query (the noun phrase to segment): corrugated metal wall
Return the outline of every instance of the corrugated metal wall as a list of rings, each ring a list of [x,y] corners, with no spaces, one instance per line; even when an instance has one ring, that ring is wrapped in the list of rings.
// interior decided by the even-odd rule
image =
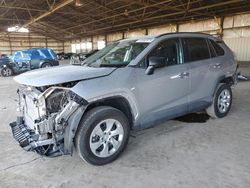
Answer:
[[[133,30],[125,32],[124,35],[125,38],[129,38],[138,36],[142,36],[146,34],[146,33],[145,29],[136,29],[138,30]]]
[[[119,40],[123,38],[123,33],[117,32],[119,33],[112,33],[107,35],[107,42],[109,43],[110,42]]]
[[[148,28],[148,35],[157,35],[161,34],[166,33],[176,32],[177,30],[177,25],[162,25],[164,26],[160,26],[152,28]]]
[[[225,38],[224,40],[225,42],[235,53],[238,61],[250,61],[250,37],[242,37],[238,38]]]
[[[250,61],[250,14],[241,14],[243,15],[239,15],[228,17],[227,16],[224,20],[223,27],[224,28],[223,35],[223,39],[225,42],[235,53],[238,61]]]
[[[9,33],[9,34],[0,40],[0,54],[12,54],[17,51],[32,48],[40,48],[47,47],[52,49],[56,52],[60,52],[64,50],[63,42],[55,40],[56,39],[47,38],[44,36],[34,34],[24,33]]]

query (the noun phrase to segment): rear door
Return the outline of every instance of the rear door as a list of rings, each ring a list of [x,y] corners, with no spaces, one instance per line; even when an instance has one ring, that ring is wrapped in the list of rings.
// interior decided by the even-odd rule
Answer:
[[[225,53],[224,49],[220,46],[223,42],[224,41],[215,41],[211,39],[209,40],[208,41],[210,47],[211,55],[212,60],[211,58],[211,62],[212,61],[210,66],[211,72],[215,74],[218,77],[220,77],[226,74],[227,74],[227,72],[231,70],[230,67],[233,63],[233,58],[225,58]]]
[[[41,58],[40,54],[38,50],[31,50],[30,54],[31,52],[31,69],[36,69],[40,67],[40,63],[42,56]]]
[[[182,64],[180,46],[180,42],[178,38],[173,39],[167,39],[157,45],[147,56],[143,62],[148,63],[148,58],[156,56],[164,59],[165,66],[161,68],[156,68],[152,75],[147,75],[144,68],[136,68],[135,79],[135,92],[141,114],[140,121],[145,126],[156,123],[163,119],[168,119],[186,113],[188,109],[188,98],[187,96],[189,88],[189,81],[188,64]]]
[[[184,51],[184,64],[189,64],[190,68],[190,80],[191,78],[190,87],[190,91],[188,94],[190,104],[189,105],[189,111],[201,109],[207,106],[211,102],[212,96],[212,92],[215,79],[215,75],[211,74],[213,70],[211,67],[214,63],[211,57],[209,46],[208,42],[206,38],[192,37],[185,38],[181,38]]]

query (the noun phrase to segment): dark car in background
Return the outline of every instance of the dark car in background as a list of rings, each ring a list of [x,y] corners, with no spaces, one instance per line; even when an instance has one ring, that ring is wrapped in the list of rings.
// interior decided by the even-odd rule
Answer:
[[[70,59],[74,54],[75,56],[75,53],[71,53],[59,52],[61,53],[57,53],[57,59],[59,60],[66,59]]]
[[[0,75],[6,77],[4,76],[8,76],[12,74],[13,70],[8,67],[12,66],[12,62],[10,57],[6,56],[1,57],[3,56],[1,56],[0,61]]]
[[[58,66],[59,64],[55,53],[52,49],[46,48],[33,48],[35,49],[30,49],[21,51],[17,51],[11,58],[6,58],[2,60],[2,64],[1,62],[0,65],[1,71],[0,69],[1,76],[5,77],[31,70],[41,68],[49,67],[54,66]]]
[[[100,50],[93,50],[89,52],[86,52],[75,54],[71,57],[70,62],[70,64],[75,65],[79,65],[87,58],[99,51]]]

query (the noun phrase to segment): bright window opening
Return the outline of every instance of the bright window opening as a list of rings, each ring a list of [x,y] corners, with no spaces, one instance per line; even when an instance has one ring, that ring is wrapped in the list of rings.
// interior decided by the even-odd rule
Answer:
[[[92,50],[92,43],[91,42],[87,42],[86,45],[86,47],[88,51]]]
[[[77,51],[81,49],[81,46],[79,42],[77,45],[76,43],[76,49]]]
[[[72,53],[76,53],[76,45],[75,44],[71,44],[71,47],[72,51],[71,49]]]
[[[79,43],[71,44],[72,53],[73,53],[88,52],[92,50],[92,43],[90,42],[86,42],[82,43]]]
[[[105,41],[98,41],[97,44],[98,50],[99,50],[105,47]]]
[[[16,26],[12,27],[10,27],[6,30],[9,32],[19,32],[26,33],[30,31],[26,28],[17,26]]]

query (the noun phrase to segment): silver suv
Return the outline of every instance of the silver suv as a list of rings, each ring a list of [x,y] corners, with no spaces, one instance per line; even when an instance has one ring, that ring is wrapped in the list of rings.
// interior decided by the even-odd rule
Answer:
[[[129,133],[131,129],[143,129],[159,123],[188,113],[206,110],[209,115],[214,118],[222,118],[229,112],[232,102],[232,95],[231,86],[235,84],[236,64],[232,51],[219,39],[209,35],[197,33],[175,33],[156,36],[126,39],[110,44],[103,49],[86,59],[81,66],[63,66],[28,72],[15,77],[15,81],[21,84],[18,90],[19,98],[18,109],[20,113],[16,121],[10,124],[14,137],[26,151],[33,151],[46,156],[55,156],[65,154],[72,154],[74,145],[81,158],[94,165],[103,165],[114,160],[122,153],[129,139]]]

